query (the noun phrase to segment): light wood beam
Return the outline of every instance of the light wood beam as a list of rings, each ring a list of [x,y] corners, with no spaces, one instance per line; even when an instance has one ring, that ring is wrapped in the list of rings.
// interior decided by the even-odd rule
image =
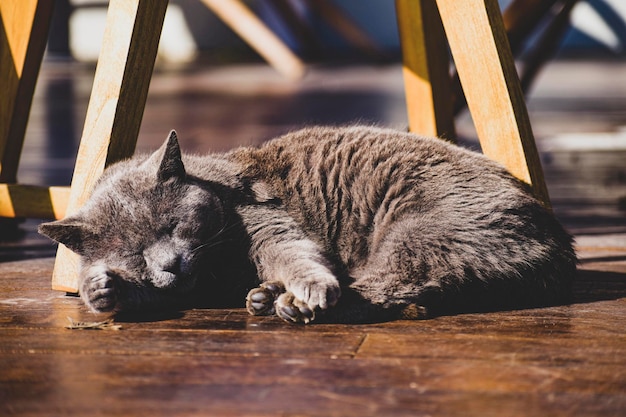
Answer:
[[[526,107],[497,0],[436,0],[450,47],[484,154],[501,163],[515,176],[532,186],[534,193],[546,206],[550,206],[548,194]]]
[[[168,0],[110,0],[103,43],[99,58],[74,172],[67,212],[70,216],[88,199],[91,189],[107,165],[131,156],[134,151],[144,109]],[[78,289],[79,257],[64,246],[60,244],[52,279],[52,288],[75,293]]]
[[[305,67],[301,60],[240,0],[200,0],[210,9],[226,24],[278,71],[290,79],[296,80],[302,78],[305,72]]]
[[[403,61],[403,74],[410,131],[429,136],[438,136],[452,141],[456,139],[452,108],[452,98],[450,86],[448,48],[440,17],[433,0],[396,0],[396,11],[398,22],[401,42]]]
[[[38,74],[46,44],[49,26],[55,1],[23,0],[0,0],[0,78],[2,82],[0,90],[0,183],[13,183],[17,181],[16,176],[33,95]]]
[[[60,219],[65,216],[69,199],[70,187],[47,187],[30,185],[14,184],[0,184],[0,217],[16,218],[14,217],[26,218]]]

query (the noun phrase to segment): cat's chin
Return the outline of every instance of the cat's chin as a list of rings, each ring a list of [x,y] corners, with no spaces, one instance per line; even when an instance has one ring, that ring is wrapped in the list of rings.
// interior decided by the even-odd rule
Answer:
[[[158,272],[153,272],[150,280],[153,286],[158,289],[173,291],[177,293],[187,293],[195,287],[196,280],[193,276],[187,275],[183,276],[166,271],[156,271]]]
[[[151,278],[150,280],[155,287],[161,289],[172,289],[178,287],[185,279],[181,277],[174,273],[167,271],[155,271],[151,273]]]

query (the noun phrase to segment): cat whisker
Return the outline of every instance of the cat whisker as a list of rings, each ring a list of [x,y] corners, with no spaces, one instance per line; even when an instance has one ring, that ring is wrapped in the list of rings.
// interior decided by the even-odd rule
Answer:
[[[225,240],[221,240],[214,242],[209,241],[209,242],[202,244],[196,247],[189,252],[194,253],[200,250],[207,250],[214,247],[222,244],[229,241],[231,241],[234,239],[223,239]]]
[[[223,239],[216,241],[215,240],[228,231],[234,228],[237,224],[224,224],[224,226],[207,240],[206,242],[198,246],[191,250],[191,253],[194,253],[200,250],[206,250],[214,247],[229,241],[233,241],[235,239]]]

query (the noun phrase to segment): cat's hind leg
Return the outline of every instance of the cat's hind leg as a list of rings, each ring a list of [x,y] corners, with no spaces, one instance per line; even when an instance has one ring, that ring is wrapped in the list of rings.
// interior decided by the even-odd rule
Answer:
[[[454,291],[454,287],[463,280],[464,268],[451,251],[451,246],[445,238],[433,239],[428,230],[409,218],[398,221],[381,236],[371,251],[365,263],[349,271],[351,281],[337,307],[328,312],[329,320],[341,322],[364,322],[404,318],[427,318],[439,305],[442,294],[449,290]]]

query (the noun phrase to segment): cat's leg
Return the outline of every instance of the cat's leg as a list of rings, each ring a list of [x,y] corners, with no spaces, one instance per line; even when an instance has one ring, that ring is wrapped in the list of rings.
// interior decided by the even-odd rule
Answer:
[[[417,319],[429,317],[441,298],[441,294],[462,281],[464,273],[463,265],[455,261],[446,242],[429,238],[422,225],[416,225],[412,219],[405,219],[388,228],[377,240],[364,264],[349,271],[352,282],[344,292],[341,302],[333,309],[328,311],[324,320],[336,322],[362,322],[406,318]]]
[[[324,310],[336,304],[341,292],[338,280],[332,271],[331,263],[327,260],[320,246],[310,239],[294,220],[281,207],[271,206],[245,206],[238,210],[250,237],[250,256],[256,267],[261,282],[279,282],[284,286],[285,292],[277,297],[274,304],[276,314],[287,321],[306,322],[313,320],[315,312]],[[268,295],[268,291],[254,289],[249,296],[251,301],[254,297],[262,298],[262,294]]]
[[[349,287],[376,305],[395,307],[416,305],[425,308],[429,316],[475,311],[485,311],[546,305],[568,302],[570,282],[575,270],[575,255],[571,247],[570,238],[552,218],[540,213],[528,217],[514,212],[491,213],[492,219],[487,224],[475,220],[471,222],[459,216],[451,216],[443,222],[435,216],[406,217],[395,222],[373,248],[365,265],[349,273],[354,280]]]
[[[85,265],[81,270],[79,294],[89,309],[96,313],[166,309],[188,305],[188,297],[183,294],[176,294],[170,291],[162,290],[136,282],[129,277],[122,269],[112,268],[103,262],[97,262],[91,265]]]
[[[114,310],[118,302],[118,294],[116,282],[117,278],[115,273],[106,267],[106,265],[98,263],[84,268],[81,272],[80,296],[91,311],[96,312],[109,312]]]

